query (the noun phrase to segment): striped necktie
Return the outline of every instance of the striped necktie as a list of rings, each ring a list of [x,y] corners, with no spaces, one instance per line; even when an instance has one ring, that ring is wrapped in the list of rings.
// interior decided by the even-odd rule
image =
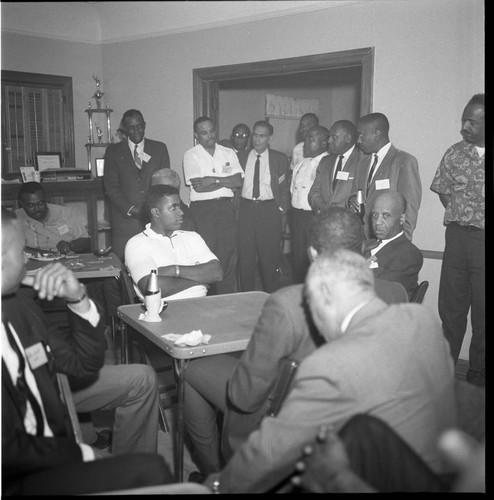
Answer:
[[[379,158],[377,154],[374,154],[374,160],[372,165],[369,171],[366,187],[366,194],[367,194],[372,178],[374,172]]]
[[[332,190],[334,191],[336,185],[338,178],[337,180],[338,171],[339,173],[342,169],[342,164],[344,156],[342,155],[339,156],[338,164],[337,164],[332,183]]]
[[[138,146],[136,143],[134,150],[134,158],[135,164],[138,169],[141,169],[142,165],[142,161],[138,153]]]

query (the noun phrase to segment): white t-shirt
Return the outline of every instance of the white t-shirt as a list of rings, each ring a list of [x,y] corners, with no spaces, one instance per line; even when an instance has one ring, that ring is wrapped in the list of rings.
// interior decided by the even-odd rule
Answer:
[[[183,162],[185,184],[190,185],[190,201],[194,201],[209,200],[221,197],[233,197],[233,193],[232,189],[223,187],[219,189],[209,192],[196,192],[190,183],[190,178],[201,178],[206,176],[223,177],[228,177],[235,174],[240,173],[243,177],[244,173],[237,156],[233,149],[222,146],[216,142],[214,156],[210,155],[203,146],[199,144],[188,150],[184,153]]]
[[[138,296],[143,299],[142,294],[136,285],[145,276],[149,275],[152,269],[156,269],[163,266],[174,265],[192,266],[208,262],[217,258],[211,251],[201,236],[197,232],[177,230],[173,232],[171,237],[164,236],[155,232],[148,223],[144,231],[132,237],[127,243],[125,249],[125,261],[131,275]],[[204,285],[194,285],[189,288],[164,298],[170,300],[205,296],[208,288]]]
[[[302,141],[295,145],[292,152],[292,156],[290,164],[290,169],[293,171],[295,167],[298,163],[304,159],[303,151],[304,141]]]
[[[311,208],[308,201],[308,195],[314,181],[319,163],[323,157],[328,155],[328,152],[324,152],[314,158],[310,157],[305,158],[295,166],[292,176],[290,191],[292,196],[291,203],[294,208],[311,211]]]

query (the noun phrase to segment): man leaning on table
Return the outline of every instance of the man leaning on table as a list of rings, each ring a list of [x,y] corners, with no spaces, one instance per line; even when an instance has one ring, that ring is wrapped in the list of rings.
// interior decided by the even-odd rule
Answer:
[[[145,230],[130,239],[125,247],[125,260],[138,294],[142,297],[146,290],[151,269],[157,269],[159,285],[162,291],[162,296],[168,300],[205,296],[208,290],[208,286],[221,280],[223,275],[220,263],[199,234],[193,231],[182,231],[183,213],[180,207],[179,191],[171,185],[154,185],[149,190],[145,203],[151,222],[147,224]]]

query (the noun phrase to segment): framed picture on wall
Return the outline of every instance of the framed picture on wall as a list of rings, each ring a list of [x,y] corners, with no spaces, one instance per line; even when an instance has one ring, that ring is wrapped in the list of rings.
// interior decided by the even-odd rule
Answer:
[[[97,158],[96,160],[95,158],[96,168],[96,173],[97,177],[102,177],[104,174],[104,159],[102,158]]]
[[[60,152],[38,152],[35,156],[36,165],[37,169],[41,172],[46,170],[59,169],[62,167],[62,156]]]

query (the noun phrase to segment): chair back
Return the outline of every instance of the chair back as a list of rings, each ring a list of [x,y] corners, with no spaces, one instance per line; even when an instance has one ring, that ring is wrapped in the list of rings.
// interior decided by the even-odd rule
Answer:
[[[298,365],[297,361],[289,359],[283,360],[280,372],[276,380],[273,392],[273,398],[266,416],[276,417],[289,390],[296,372]]]
[[[412,294],[409,302],[422,303],[426,292],[429,286],[429,282],[427,281],[422,281],[422,282],[418,284],[414,291],[413,290]]]
[[[78,444],[83,443],[83,438],[79,420],[78,417],[68,379],[66,374],[60,373],[57,372],[57,376],[60,392],[62,399],[65,404],[69,414],[72,429],[75,440]]]
[[[123,303],[126,305],[131,304],[135,304],[140,303],[134,288],[134,285],[129,272],[126,266],[123,266],[120,271],[120,276],[122,287],[122,291]]]

